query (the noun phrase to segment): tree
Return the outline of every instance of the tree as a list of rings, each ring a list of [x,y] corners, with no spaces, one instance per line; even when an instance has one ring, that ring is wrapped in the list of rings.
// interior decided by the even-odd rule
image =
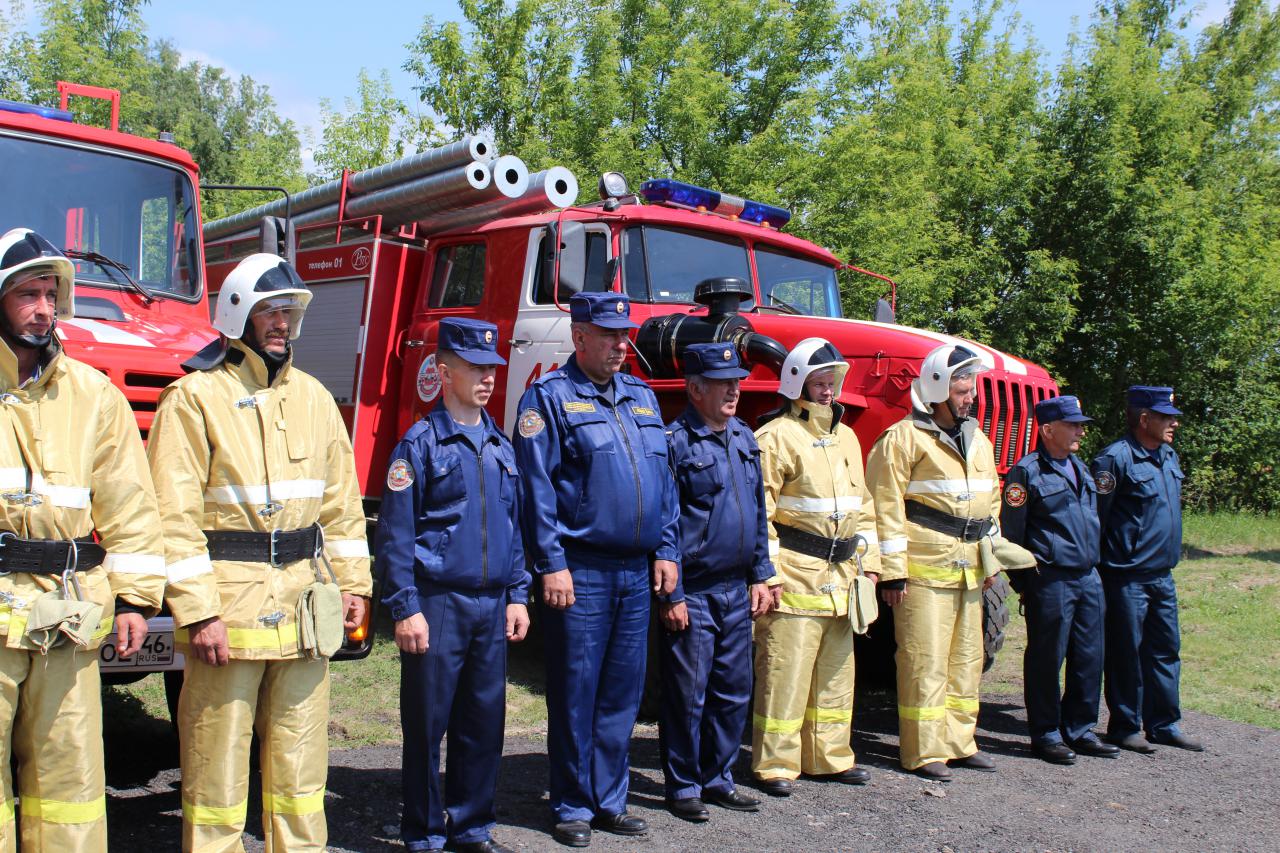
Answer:
[[[389,74],[384,70],[378,78],[371,77],[365,69],[361,69],[357,79],[357,96],[355,100],[348,98],[344,100],[345,112],[338,113],[327,98],[320,101],[322,117],[322,141],[313,154],[317,170],[310,178],[317,183],[339,176],[344,168],[358,171],[398,159],[410,153],[441,144],[444,140],[429,117],[411,112],[394,94]]]

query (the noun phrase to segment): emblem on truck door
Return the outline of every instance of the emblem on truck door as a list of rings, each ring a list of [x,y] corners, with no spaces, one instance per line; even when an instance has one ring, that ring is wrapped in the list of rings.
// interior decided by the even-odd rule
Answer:
[[[436,365],[436,356],[433,354],[428,356],[423,360],[418,373],[416,385],[418,395],[423,402],[430,402],[438,396],[441,388],[441,381]]]

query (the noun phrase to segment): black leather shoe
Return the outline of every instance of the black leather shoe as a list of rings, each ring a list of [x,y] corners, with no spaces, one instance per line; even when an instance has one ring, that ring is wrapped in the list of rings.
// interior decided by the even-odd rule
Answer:
[[[953,760],[954,766],[985,772],[996,772],[996,766],[994,761],[987,755],[981,752],[977,752],[972,755],[962,758]]]
[[[794,788],[794,783],[790,780],[782,778],[775,778],[771,779],[757,779],[757,786],[761,791],[771,796],[780,797],[786,797],[790,796]]]
[[[931,781],[946,782],[950,782],[952,778],[950,771],[945,762],[929,762],[914,770],[917,775],[923,778]]]
[[[1095,737],[1085,737],[1071,743],[1072,749],[1080,755],[1104,758],[1119,758],[1120,748],[1114,745],[1103,743]]]
[[[600,814],[590,823],[593,828],[623,836],[637,836],[646,834],[648,830],[647,822],[642,818],[630,815],[624,812],[619,814]]]
[[[667,807],[674,816],[692,822],[706,822],[710,816],[705,804],[700,798],[694,797],[671,799],[667,800]]]
[[[485,841],[459,843],[453,842],[446,846],[446,850],[458,853],[515,853],[515,851],[490,839]]]
[[[576,820],[557,823],[553,830],[553,839],[559,843],[571,847],[587,847],[590,843],[592,831],[587,821]]]
[[[736,789],[728,792],[703,789],[703,801],[731,810],[747,812],[758,812],[760,805],[760,800],[742,793]]]
[[[1063,765],[1071,765],[1075,763],[1077,756],[1066,744],[1059,742],[1032,745],[1032,752],[1039,758],[1049,763]]]
[[[839,773],[826,775],[819,777],[828,781],[856,785],[865,785],[870,779],[870,773],[866,770],[856,766]]]
[[[1191,739],[1181,734],[1156,737],[1149,737],[1148,740],[1152,743],[1171,746],[1190,751],[1197,752],[1204,751],[1205,747],[1202,743]]]
[[[1115,736],[1107,736],[1106,741],[1122,749],[1135,752],[1142,754],[1151,754],[1157,751],[1140,733],[1134,733],[1129,735],[1121,737]]]

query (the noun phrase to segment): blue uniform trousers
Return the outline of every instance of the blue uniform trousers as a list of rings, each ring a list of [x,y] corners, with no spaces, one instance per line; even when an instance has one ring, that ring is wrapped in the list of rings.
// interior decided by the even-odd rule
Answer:
[[[651,593],[647,557],[611,560],[596,558],[589,561],[567,557],[574,585],[575,604],[561,611],[544,605],[541,610],[545,631],[545,650],[550,804],[557,821],[590,820],[593,816],[625,813],[629,771],[628,750],[643,690]]]
[[[1106,615],[1105,699],[1110,713],[1108,735],[1123,737],[1144,729],[1149,737],[1164,738],[1179,735],[1180,636],[1175,585],[1171,571],[1167,571],[1134,579],[1105,575]]]
[[[731,771],[741,744],[751,692],[751,628],[749,591],[741,575],[701,592],[686,592],[685,602],[690,625],[683,632],[662,631],[660,645],[663,697],[660,716],[660,741],[667,798],[675,799],[700,797],[704,789],[730,793],[735,789]]]
[[[436,591],[420,597],[429,632],[429,648],[423,655],[401,653],[401,721],[404,739],[402,769],[403,798],[402,837],[409,851],[442,848],[448,838],[462,843],[488,840],[495,822],[494,799],[503,747],[507,650],[505,631],[506,589],[484,592]],[[439,778],[440,744],[448,731],[448,757],[442,798]]]
[[[1080,571],[1041,566],[1039,571],[1026,571],[1023,598],[1027,628],[1027,645],[1024,657],[1024,695],[1032,744],[1037,745],[1075,741],[1087,735],[1097,721],[1102,682],[1104,653],[1104,598],[1101,580],[1096,570]],[[1060,684],[1058,676],[1065,660],[1065,685]]]

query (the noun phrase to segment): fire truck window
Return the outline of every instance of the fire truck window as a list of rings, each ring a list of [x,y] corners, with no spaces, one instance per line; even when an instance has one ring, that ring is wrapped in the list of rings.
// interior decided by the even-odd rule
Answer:
[[[810,316],[841,317],[839,294],[835,270],[832,266],[756,244],[756,262],[762,297],[762,308],[784,311],[797,310]]]
[[[652,226],[627,228],[623,242],[623,272],[626,291],[633,299],[654,302],[693,302],[694,287],[706,278],[725,276],[737,277],[750,284],[752,280],[745,243],[738,239],[705,233],[696,233]],[[743,302],[744,309],[750,307],[754,301]]]
[[[599,292],[609,290],[612,283],[604,280],[608,255],[608,235],[598,231],[589,231],[586,236],[586,268],[584,292]],[[536,304],[552,304],[553,300],[549,284],[552,274],[552,259],[547,251],[547,242],[545,236],[539,244],[539,261],[536,265],[534,287],[534,300]],[[568,288],[560,287],[558,295],[561,305],[566,305],[572,294]]]
[[[428,307],[452,307],[475,306],[480,304],[484,290],[485,262],[486,251],[484,243],[471,243],[444,247],[437,252]]]

